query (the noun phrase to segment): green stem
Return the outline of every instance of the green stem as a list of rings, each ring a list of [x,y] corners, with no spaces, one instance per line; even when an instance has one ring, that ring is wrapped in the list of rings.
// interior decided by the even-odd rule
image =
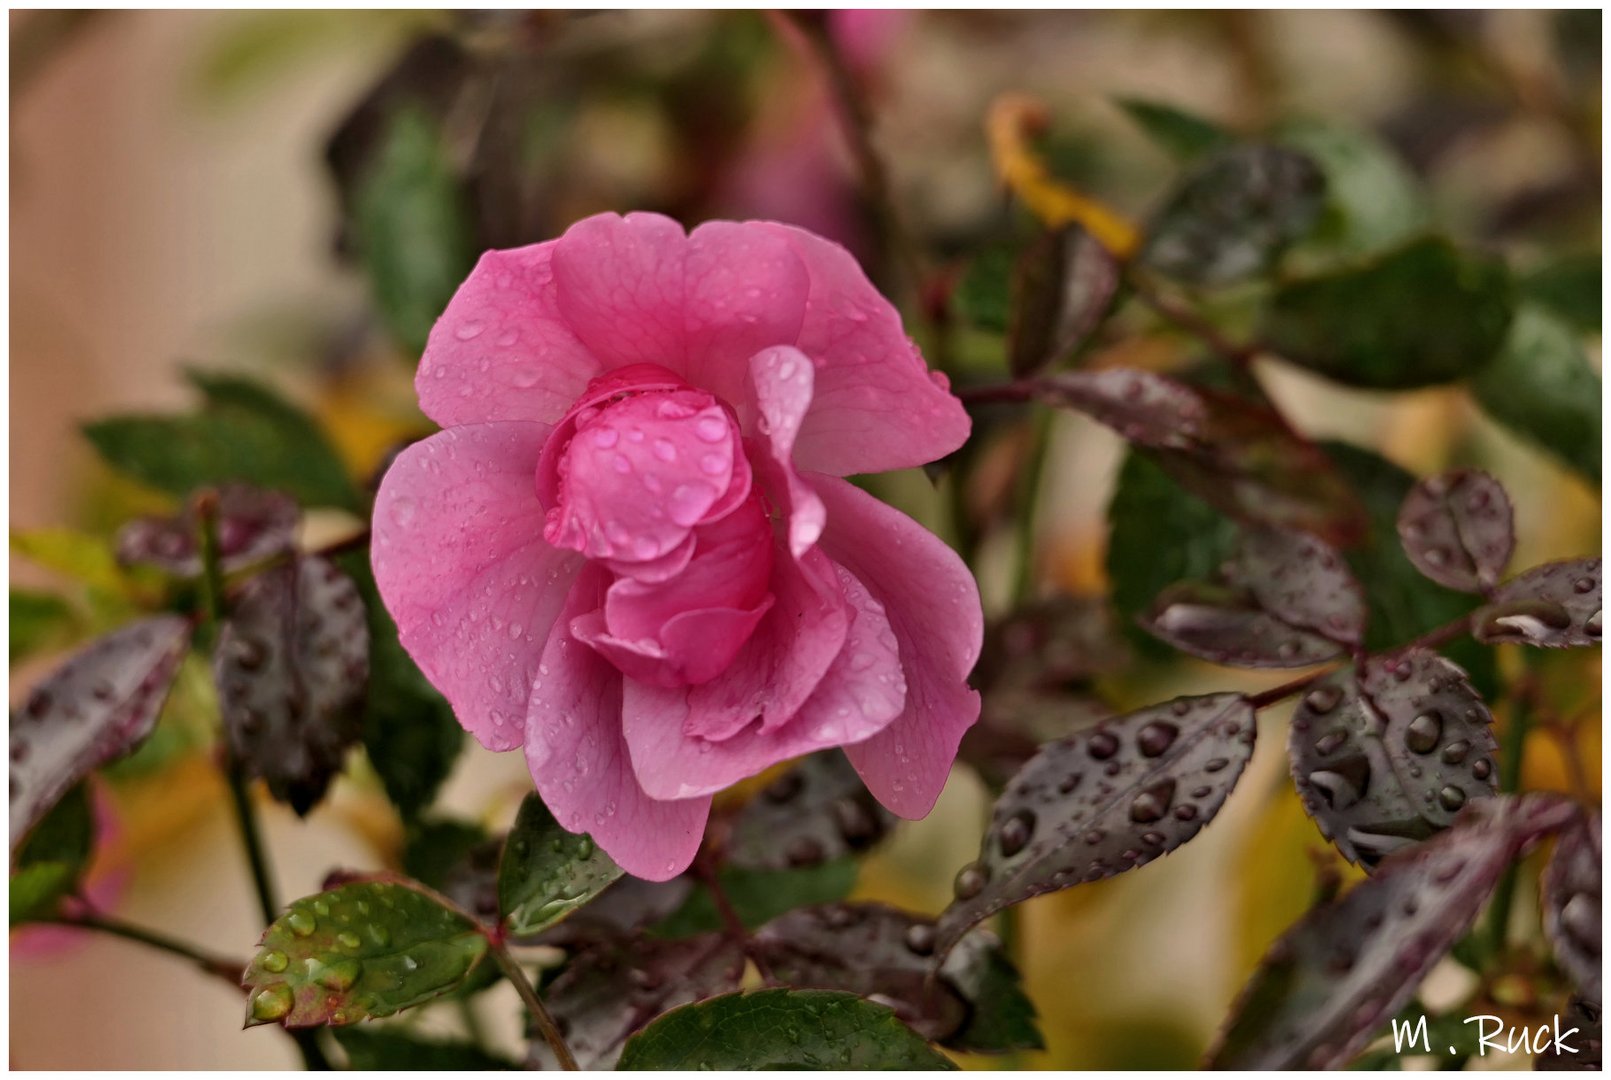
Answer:
[[[98,914],[87,913],[83,914],[65,914],[43,921],[51,924],[81,928],[132,941],[190,962],[207,974],[223,979],[239,990],[241,976],[247,965],[243,962],[229,960],[209,954],[193,945],[161,933]]]
[[[493,958],[525,1004],[545,1041],[553,1052],[562,1069],[569,1071],[581,1071],[553,1018],[546,1008],[526,974],[509,951],[506,941],[495,940],[490,943]]]
[[[1028,459],[1017,490],[1018,517],[1016,534],[1015,575],[1012,593],[1013,607],[1019,607],[1032,598],[1036,582],[1036,524],[1039,499],[1050,442],[1050,432],[1054,414],[1050,409],[1038,408],[1035,412],[1030,436],[1031,442]]]
[[[243,767],[225,747],[224,773],[264,926],[274,923],[280,911],[271,870]],[[225,595],[218,537],[218,498],[216,492],[204,491],[196,497],[196,506],[200,537],[202,612],[206,642],[215,644],[224,614]],[[332,1068],[319,1044],[316,1032],[304,1029],[289,1032],[297,1044],[307,1071],[323,1071]]]
[[[1499,758],[1500,767],[1499,786],[1501,792],[1515,792],[1520,789],[1526,740],[1531,724],[1531,695],[1524,690],[1531,680],[1530,671],[1519,680],[1524,689],[1511,694],[1512,709]],[[1506,945],[1511,913],[1518,881],[1518,864],[1513,862],[1506,869],[1495,890],[1486,925],[1486,944],[1489,957],[1500,957]]]

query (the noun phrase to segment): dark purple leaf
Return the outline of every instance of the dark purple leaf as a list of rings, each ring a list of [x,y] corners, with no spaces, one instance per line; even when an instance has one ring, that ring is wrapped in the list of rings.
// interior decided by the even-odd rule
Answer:
[[[1081,410],[1145,451],[1183,488],[1231,517],[1244,522],[1306,531],[1342,548],[1364,536],[1365,521],[1363,505],[1321,449],[1294,433],[1278,412],[1265,403],[1132,368],[1114,369],[1060,373],[1042,380],[1042,396],[1051,403]]]
[[[1419,482],[1407,496],[1399,510],[1397,529],[1405,551],[1420,572],[1443,586],[1467,592],[1485,593],[1498,582],[1512,554],[1515,541],[1512,507],[1504,489],[1494,477],[1479,470],[1459,468]]]
[[[1366,603],[1363,591],[1339,553],[1311,534],[1291,530],[1268,528],[1250,530],[1245,534],[1234,578],[1252,592],[1261,608],[1287,624],[1355,647],[1362,642],[1366,623]]]
[[[1493,593],[1490,604],[1476,613],[1474,635],[1487,644],[1515,643],[1551,648],[1598,646],[1601,638],[1601,561],[1600,557],[1558,561],[1535,567],[1509,580]]]
[[[1003,908],[1036,895],[1111,876],[1148,862],[1188,842],[1218,810],[1250,758],[1256,732],[1254,710],[1240,694],[1225,693],[1178,699],[1123,716],[1046,747],[1019,772],[999,798],[978,859],[961,870],[955,882],[956,899],[938,920],[938,955],[946,953],[970,927]]]
[[[1106,599],[1058,595],[1018,608],[1009,616],[987,627],[982,653],[972,675],[973,685],[994,690],[1005,686],[1062,689],[1073,683],[1122,669],[1130,662],[1129,650]]]
[[[1586,998],[1599,1003],[1602,993],[1602,932],[1601,913],[1602,871],[1601,816],[1596,812],[1562,833],[1541,883],[1544,928],[1558,963]]]
[[[1240,145],[1214,152],[1193,168],[1150,225],[1143,261],[1165,275],[1199,285],[1224,285],[1268,271],[1284,248],[1308,233],[1322,210],[1326,182],[1321,171],[1305,154],[1273,145]]]
[[[1534,795],[1475,803],[1454,828],[1386,859],[1375,874],[1339,898],[1313,909],[1273,946],[1241,996],[1207,1064],[1216,1069],[1327,1069],[1345,1066],[1410,998],[1422,978],[1469,928],[1506,868],[1533,842],[1568,823],[1577,811],[1559,797]]]
[[[972,930],[952,949],[936,972],[934,964],[936,933],[931,919],[873,903],[842,903],[795,910],[769,922],[755,934],[755,946],[774,978],[791,987],[844,990],[888,1004],[904,1022],[926,1038],[956,1049],[998,1053],[1019,1049],[1040,1049],[1043,1044],[1034,1022],[1034,1007],[1018,988],[1016,973],[1001,952],[999,939],[983,929]]]
[[[1459,666],[1427,650],[1414,651],[1368,659],[1361,674],[1340,671],[1314,686],[1300,701],[1292,720],[1288,747],[1293,775],[1304,805],[1324,833],[1349,860],[1370,867],[1395,850],[1426,838],[1448,826],[1466,803],[1496,791],[1491,714]]]
[[[94,769],[133,750],[150,734],[191,637],[190,622],[178,616],[162,616],[135,622],[96,640],[72,656],[34,689],[22,706],[12,711],[10,729],[10,839],[13,852],[22,838],[70,788]]]
[[[284,494],[232,483],[217,489],[218,511],[217,523],[220,565],[226,574],[291,550],[300,513],[295,501]],[[199,521],[193,504],[175,517],[149,517],[132,520],[119,530],[116,540],[116,556],[123,565],[152,565],[180,577],[198,577],[202,570],[199,552]]]
[[[1231,666],[1254,668],[1281,668],[1309,666],[1341,655],[1344,650],[1338,642],[1291,626],[1262,609],[1250,591],[1229,586],[1197,582],[1181,582],[1162,593],[1142,624],[1149,632],[1178,649],[1196,657]]]
[[[1602,1071],[1603,1063],[1601,1005],[1574,997],[1561,1019],[1563,1031],[1576,1031],[1565,1042],[1572,1048],[1571,1052],[1559,1049],[1552,1039],[1548,1048],[1537,1054],[1534,1061],[1536,1071]]]
[[[1100,323],[1112,305],[1119,283],[1119,266],[1111,254],[1080,227],[1074,225],[1040,236],[1018,260],[1014,277],[1015,300],[1009,338],[1009,364],[1014,376],[1029,376],[1073,352]]]
[[[737,988],[744,970],[744,955],[736,942],[726,934],[710,934],[678,940],[643,939],[602,944],[578,953],[543,991],[543,998],[579,1065],[585,1070],[613,1069],[628,1038],[656,1017],[674,1007],[720,995]],[[535,1038],[530,1047],[527,1067],[553,1069],[558,1065],[544,1041]]]
[[[1076,693],[997,686],[984,694],[980,719],[964,735],[957,756],[973,768],[993,791],[999,792],[1045,743],[1062,738],[1111,717],[1114,711],[1096,697]]]
[[[735,818],[728,858],[733,865],[756,869],[778,869],[815,865],[870,847],[884,836],[896,819],[870,793],[843,753],[835,749],[808,756],[765,787]]]
[[[214,669],[225,730],[231,752],[254,775],[264,778],[274,796],[304,815],[323,797],[347,750],[359,736],[368,668],[368,629],[363,606],[355,584],[326,559],[311,557],[272,568],[248,581],[220,632],[214,655]]]
[[[661,882],[653,882],[627,875],[620,878],[594,900],[564,920],[547,929],[534,940],[540,943],[568,948],[619,940],[660,922],[684,906],[694,888],[693,879],[685,875]]]

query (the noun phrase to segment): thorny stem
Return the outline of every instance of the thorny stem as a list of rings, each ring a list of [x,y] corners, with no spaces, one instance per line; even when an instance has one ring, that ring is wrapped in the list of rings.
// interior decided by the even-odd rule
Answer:
[[[1412,649],[1435,649],[1468,633],[1471,627],[1472,615],[1467,614],[1433,629],[1405,644],[1386,651],[1393,653],[1406,652]],[[1337,671],[1339,667],[1329,667],[1250,696],[1249,701],[1253,708],[1262,709],[1273,705],[1298,694]]]
[[[109,917],[86,911],[82,913],[65,913],[40,921],[44,923],[90,930],[138,943],[192,963],[205,973],[224,980],[239,990],[241,973],[247,968],[245,963],[211,955],[196,947],[172,937]]]
[[[552,1016],[544,1005],[527,975],[509,951],[507,942],[497,938],[489,938],[493,958],[524,1003],[544,1040],[553,1052],[562,1069],[569,1071],[581,1071],[579,1066]]]
[[[264,926],[271,924],[278,915],[280,906],[276,897],[272,873],[243,768],[226,746],[223,769]],[[218,538],[218,499],[215,492],[207,491],[197,497],[196,506],[199,528],[199,549],[202,565],[203,620],[206,631],[205,640],[216,643],[223,614],[225,593]],[[323,1071],[332,1068],[320,1047],[316,1032],[305,1029],[288,1032],[297,1044],[306,1070]]]

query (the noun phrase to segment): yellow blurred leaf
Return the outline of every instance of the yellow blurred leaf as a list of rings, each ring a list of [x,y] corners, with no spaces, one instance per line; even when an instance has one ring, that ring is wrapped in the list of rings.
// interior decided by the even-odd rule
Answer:
[[[987,132],[995,170],[1009,190],[1045,225],[1054,228],[1073,223],[1081,226],[1117,259],[1126,260],[1137,251],[1141,238],[1138,228],[1114,209],[1054,178],[1030,145],[1031,138],[1045,128],[1049,116],[1043,103],[1027,95],[1011,93],[998,97],[991,106],[987,120]]]

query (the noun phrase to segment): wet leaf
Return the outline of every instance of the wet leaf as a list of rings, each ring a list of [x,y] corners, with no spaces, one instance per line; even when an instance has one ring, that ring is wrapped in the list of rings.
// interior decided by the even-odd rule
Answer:
[[[853,858],[844,857],[819,864],[781,870],[759,870],[727,865],[718,871],[719,880],[741,923],[753,929],[794,908],[840,900],[846,897],[857,881],[857,864]],[[725,925],[707,889],[701,885],[693,891],[676,911],[653,926],[650,932],[658,937],[672,938],[689,936],[722,929]]]
[[[133,750],[150,734],[190,639],[190,623],[178,616],[162,616],[136,621],[91,643],[73,655],[32,691],[22,706],[10,714],[10,824],[12,849],[63,795],[92,770]]]
[[[1602,922],[1601,918],[1602,870],[1601,817],[1595,812],[1562,832],[1541,882],[1544,929],[1557,963],[1567,973],[1583,996],[1596,1003],[1602,1001]]]
[[[1291,530],[1269,528],[1248,530],[1244,535],[1240,555],[1232,569],[1233,579],[1250,591],[1262,608],[1288,624],[1348,645],[1357,646],[1362,643],[1366,626],[1366,604],[1361,587],[1338,552],[1314,536]]]
[[[358,510],[361,502],[343,464],[321,429],[303,412],[264,387],[243,378],[190,371],[187,378],[205,395],[205,406],[198,412],[169,416],[124,416],[86,424],[84,432],[108,464],[153,487],[182,497],[197,488],[238,481],[283,491],[304,504]]]
[[[935,930],[931,919],[875,903],[845,903],[795,910],[763,926],[755,936],[755,945],[774,977],[791,987],[849,991],[894,1007],[898,1017],[925,1038],[955,1049],[992,1053],[1043,1048],[1033,1006],[1019,986],[1018,976],[994,935],[978,928],[969,932],[946,957],[936,973],[934,965]]]
[[[1398,514],[1397,529],[1406,553],[1419,571],[1440,584],[1463,591],[1481,593],[1495,586],[1509,561],[1515,545],[1513,512],[1506,490],[1488,473],[1472,469],[1456,469],[1422,481],[1408,494]]]
[[[217,524],[220,568],[227,574],[291,550],[300,514],[296,502],[283,494],[239,484],[227,484],[217,490]],[[201,576],[202,566],[199,550],[200,525],[193,502],[182,514],[172,517],[144,517],[129,522],[119,530],[114,544],[118,561],[124,565],[153,565],[173,575],[191,578]]]
[[[955,1069],[953,1064],[897,1019],[890,1009],[845,992],[771,989],[724,996],[672,1010],[632,1038],[621,1053],[620,1070],[668,1069],[723,1069],[744,1070],[783,1069]]]
[[[77,619],[72,609],[62,598],[48,593],[12,588],[10,592],[8,653],[10,665],[15,666],[20,659],[63,643],[71,634]]]
[[[1307,810],[1322,831],[1349,860],[1370,868],[1389,854],[1446,828],[1469,801],[1495,793],[1497,772],[1490,756],[1496,748],[1488,709],[1457,665],[1425,649],[1369,658],[1357,678],[1353,671],[1337,672],[1306,692],[1292,718],[1288,748],[1294,780]]]
[[[221,712],[230,751],[252,774],[264,779],[274,797],[304,815],[321,800],[358,735],[368,669],[368,640],[364,609],[355,585],[325,558],[306,557],[261,573],[248,581],[221,628],[213,658]]]
[[[363,707],[362,739],[366,754],[405,823],[414,820],[432,801],[458,758],[464,743],[464,732],[446,699],[432,687],[399,643],[397,629],[375,587],[367,550],[345,554],[338,561],[360,590],[368,624],[370,644],[368,689]]]
[[[694,889],[693,879],[687,874],[657,883],[625,874],[602,892],[595,900],[545,931],[538,939],[541,943],[568,947],[618,941],[667,919],[686,905]]]
[[[544,1002],[565,1034],[567,1044],[583,1069],[614,1069],[628,1038],[657,1016],[677,1006],[703,1000],[737,989],[744,970],[744,956],[738,944],[726,934],[708,934],[676,941],[642,939],[605,942],[578,953],[543,991]],[[528,1067],[551,1069],[558,1067],[548,1046],[539,1039],[533,1039],[528,1054]]]
[[[499,907],[507,933],[524,936],[537,933],[589,901],[623,873],[588,836],[569,833],[559,825],[535,791],[523,800],[514,826],[506,840],[498,874]]]
[[[1602,259],[1598,251],[1567,256],[1533,271],[1522,279],[1519,284],[1522,295],[1528,300],[1545,308],[1580,332],[1598,334],[1602,325]]]
[[[296,901],[266,930],[241,982],[249,994],[247,1026],[277,1022],[289,1028],[326,1024],[338,1026],[391,1015],[458,987],[487,951],[487,939],[467,916],[451,909],[430,894],[400,881],[363,879]]]
[[[1492,594],[1490,604],[1480,610],[1475,617],[1474,637],[1488,644],[1515,643],[1549,648],[1590,647],[1601,643],[1601,561],[1598,557],[1557,561],[1532,568],[1507,581]]]
[[[843,753],[836,749],[808,756],[764,788],[735,818],[728,848],[730,865],[759,870],[774,870],[815,865],[867,849],[879,841],[897,819],[872,796]]]
[[[1344,546],[1358,539],[1364,528],[1363,508],[1327,457],[1314,444],[1298,437],[1268,404],[1132,368],[1063,372],[1042,379],[1042,396],[1052,404],[1079,409],[1148,453],[1176,483],[1227,515],[1247,523],[1310,531],[1335,546]]]
[[[1427,229],[1432,222],[1428,201],[1413,171],[1387,146],[1371,133],[1326,121],[1304,120],[1281,126],[1276,141],[1305,153],[1324,175],[1325,207],[1312,239],[1344,254],[1365,255],[1402,243]]]
[[[1157,638],[1190,655],[1229,666],[1252,668],[1284,668],[1309,666],[1344,654],[1343,645],[1322,635],[1297,628],[1264,610],[1249,590],[1230,585],[1201,582],[1180,582],[1163,591],[1141,624]]]
[[[1304,237],[1315,224],[1323,205],[1324,177],[1309,157],[1291,149],[1268,145],[1242,145],[1214,151],[1195,164],[1150,224],[1142,262],[1165,276],[1191,284],[1211,286],[1226,285],[1268,272],[1289,245]]]
[[[432,326],[473,264],[472,230],[465,195],[452,168],[443,137],[432,118],[422,109],[405,105],[389,117],[377,156],[353,188],[352,237],[358,254],[368,274],[377,305],[387,325],[400,344],[416,357],[422,351]]]
[[[1240,531],[1217,510],[1176,484],[1154,461],[1132,449],[1121,463],[1107,512],[1109,531],[1105,569],[1111,585],[1113,605],[1123,624],[1130,627],[1151,608],[1159,594],[1178,581],[1209,578],[1234,553]],[[1172,651],[1155,639],[1135,629],[1130,638],[1144,655],[1156,658],[1170,658]]]
[[[1122,669],[1131,661],[1111,606],[1102,598],[1058,594],[1028,602],[987,626],[982,652],[971,678],[974,685],[994,689],[1004,686],[1062,688]],[[1166,477],[1157,481],[1171,493],[1185,499]]]
[[[964,735],[957,758],[971,767],[996,795],[1045,743],[1066,737],[1112,716],[1114,711],[1100,699],[1089,694],[1059,690],[998,687],[984,693],[980,719]]]
[[[1370,261],[1282,285],[1271,300],[1260,337],[1273,350],[1287,360],[1344,384],[1377,389],[1408,389],[1453,381],[1477,373],[1500,352],[1511,322],[1513,303],[1511,279],[1503,263],[1458,251],[1447,240],[1426,237]]]
[[[1230,146],[1234,141],[1233,137],[1218,125],[1174,106],[1135,98],[1119,98],[1115,102],[1153,141],[1179,161],[1188,161],[1210,152]]]
[[[1469,928],[1506,868],[1533,842],[1566,823],[1574,812],[1570,804],[1551,796],[1528,796],[1475,805],[1454,828],[1385,860],[1375,874],[1339,898],[1314,909],[1274,945],[1233,1009],[1229,1025],[1208,1057],[1207,1067],[1219,1069],[1329,1069],[1346,1065],[1409,999],[1426,973]]]
[[[1010,371],[1017,377],[1030,375],[1072,354],[1093,333],[1111,309],[1119,288],[1120,268],[1113,256],[1078,225],[1042,234],[1019,258],[1013,277],[1013,305],[1008,347]]]
[[[1144,864],[1188,842],[1217,812],[1250,758],[1256,732],[1254,711],[1247,699],[1236,693],[1179,698],[1114,719],[1046,747],[1019,772],[996,803],[979,857],[958,873],[955,884],[956,899],[939,919],[937,955],[944,955],[969,928],[1001,909],[1040,894],[1106,878]]]
[[[374,1029],[348,1027],[335,1029],[335,1039],[346,1053],[349,1069],[359,1071],[420,1071],[511,1070],[517,1068],[516,1064],[491,1053],[470,1041],[430,1039],[388,1028]]]
[[[1532,304],[1522,306],[1497,357],[1474,376],[1470,388],[1486,413],[1499,423],[1598,485],[1601,475],[1601,380],[1575,333],[1559,319]]]

